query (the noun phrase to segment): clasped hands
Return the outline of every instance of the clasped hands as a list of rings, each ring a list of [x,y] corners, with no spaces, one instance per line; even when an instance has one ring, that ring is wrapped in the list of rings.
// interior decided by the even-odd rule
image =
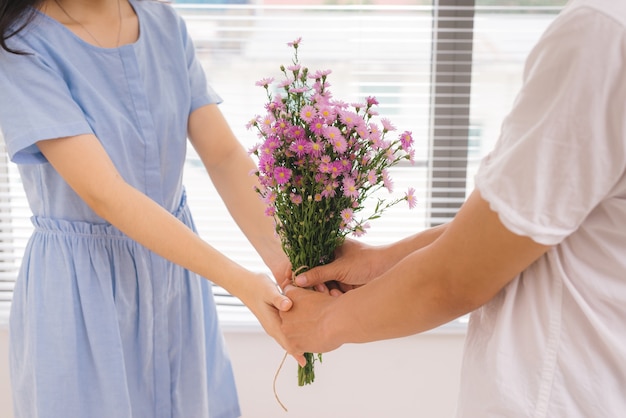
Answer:
[[[286,277],[281,284],[284,293],[293,303],[290,309],[278,311],[282,322],[281,331],[286,341],[284,347],[300,362],[298,355],[305,352],[322,353],[334,350],[346,342],[342,338],[342,334],[333,327],[337,319],[333,313],[336,304],[350,291],[367,283],[382,272],[383,267],[376,260],[374,248],[352,240],[346,240],[344,244],[335,251],[335,261],[326,265],[317,267],[293,277]]]

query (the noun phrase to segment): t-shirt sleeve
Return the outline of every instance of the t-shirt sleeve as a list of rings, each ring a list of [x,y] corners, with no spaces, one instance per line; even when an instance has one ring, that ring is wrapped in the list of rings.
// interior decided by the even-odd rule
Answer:
[[[38,141],[48,139],[93,133],[82,111],[72,98],[71,93],[59,72],[49,65],[35,52],[18,43],[17,48],[29,53],[29,55],[17,55],[4,51],[0,52],[0,125],[10,159],[16,163],[39,163],[47,161],[36,145]]]
[[[624,78],[626,37],[622,26],[600,12],[582,7],[559,16],[542,37],[529,56],[525,68],[523,85],[510,113],[503,122],[500,137],[494,149],[482,162],[475,179],[476,187],[509,230],[546,245],[555,245],[576,230],[598,203],[610,196],[626,169],[626,110],[626,76]]]

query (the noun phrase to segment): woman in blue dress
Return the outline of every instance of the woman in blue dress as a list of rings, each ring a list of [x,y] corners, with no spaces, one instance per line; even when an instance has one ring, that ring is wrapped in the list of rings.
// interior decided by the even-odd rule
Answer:
[[[248,175],[254,165],[229,128],[218,109],[219,97],[208,85],[183,22],[168,4],[146,0],[0,0],[0,125],[11,161],[17,162],[36,228],[29,241],[15,289],[10,322],[10,363],[16,418],[52,417],[77,418],[238,417],[240,413],[231,366],[222,339],[208,278],[241,299],[256,315],[266,331],[288,350],[280,330],[278,310],[290,309],[291,302],[278,291],[273,281],[264,274],[251,272],[228,259],[197,236],[186,202],[182,178],[187,138],[198,153],[231,214],[275,276],[282,276],[290,267],[254,189],[255,177]]]

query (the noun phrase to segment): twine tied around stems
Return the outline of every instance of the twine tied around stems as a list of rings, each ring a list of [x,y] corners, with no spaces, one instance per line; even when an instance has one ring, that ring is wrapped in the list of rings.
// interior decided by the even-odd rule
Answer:
[[[285,406],[281,401],[278,395],[276,388],[276,382],[279,374],[283,366],[287,356],[288,352],[286,350],[275,374],[273,382],[273,389],[276,400],[285,412],[289,412]],[[302,266],[292,272],[291,279],[292,284],[295,285],[295,277],[301,270],[310,268],[307,266]]]

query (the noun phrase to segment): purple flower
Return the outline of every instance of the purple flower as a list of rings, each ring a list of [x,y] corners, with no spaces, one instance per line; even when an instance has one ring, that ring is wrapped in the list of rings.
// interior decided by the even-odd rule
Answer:
[[[333,161],[330,165],[330,173],[332,177],[333,178],[337,178],[343,172],[343,168],[341,162],[339,161]]]
[[[308,141],[304,140],[306,139],[298,139],[290,145],[289,149],[294,152],[295,152],[298,157],[303,157],[307,152],[308,145]]]
[[[412,133],[409,131],[404,131],[400,136],[400,140],[402,148],[405,151],[409,151],[409,150],[413,143]]]
[[[375,97],[371,96],[370,96],[366,98],[367,105],[368,104],[370,106],[378,105],[379,103],[378,101]]]
[[[291,126],[288,130],[287,134],[291,139],[295,140],[304,139],[305,137],[305,133],[306,133],[304,128],[300,126]]]
[[[267,175],[271,175],[273,173],[274,169],[275,159],[273,155],[271,154],[262,154],[259,159],[259,168],[263,174]]]
[[[274,178],[277,184],[282,185],[288,183],[290,179],[292,174],[291,170],[285,167],[280,166],[274,168]]]

